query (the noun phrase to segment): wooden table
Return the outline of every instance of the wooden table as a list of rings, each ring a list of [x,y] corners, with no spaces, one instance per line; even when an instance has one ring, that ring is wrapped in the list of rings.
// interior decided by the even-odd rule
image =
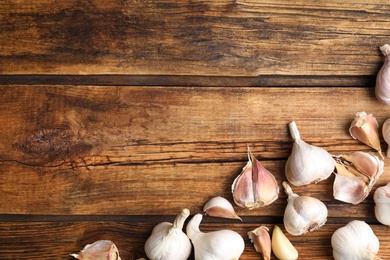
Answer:
[[[70,253],[78,252],[85,245],[100,239],[109,239],[116,242],[123,260],[145,257],[143,246],[153,227],[163,221],[171,222],[182,208],[189,208],[192,215],[201,212],[204,204],[213,196],[223,196],[232,202],[231,184],[247,162],[247,145],[265,167],[274,174],[280,187],[285,178],[284,167],[292,147],[292,139],[288,132],[288,122],[296,121],[303,140],[336,155],[358,151],[375,152],[371,148],[349,137],[348,128],[357,111],[365,111],[374,115],[381,126],[390,115],[390,108],[377,102],[374,93],[375,77],[384,60],[378,48],[390,40],[390,4],[385,0],[277,1],[181,1],[175,0],[139,1],[100,0],[90,1],[12,1],[0,2],[0,193],[0,259],[71,259]],[[379,255],[384,259],[390,258],[390,229],[375,220],[372,193],[360,204],[352,205],[335,200],[332,194],[333,176],[317,184],[292,188],[299,195],[310,195],[322,200],[329,209],[328,222],[318,231],[295,237],[286,233],[282,221],[287,196],[282,191],[278,200],[269,206],[251,211],[234,206],[243,222],[205,216],[200,229],[206,232],[226,228],[239,232],[245,240],[246,248],[240,260],[261,259],[245,233],[263,224],[271,229],[278,223],[300,253],[300,259],[332,259],[331,236],[336,229],[355,219],[364,220],[371,226],[381,243]],[[390,182],[390,159],[385,158],[385,171],[372,190]],[[383,150],[388,145],[382,140]]]

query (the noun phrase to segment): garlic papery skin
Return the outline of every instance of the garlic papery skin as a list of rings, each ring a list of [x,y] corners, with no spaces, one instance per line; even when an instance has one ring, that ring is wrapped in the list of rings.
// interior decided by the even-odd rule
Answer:
[[[276,180],[273,174],[263,167],[259,161],[255,158],[248,147],[248,161],[246,165],[243,169],[241,173],[236,177],[232,185],[232,190],[234,202],[239,206],[251,210],[257,208],[266,206],[270,204],[275,201],[278,197],[279,192],[279,188]]]
[[[368,114],[364,112],[358,112],[355,117],[351,123],[349,130],[351,137],[358,140],[363,143],[369,146],[378,151],[381,156],[382,157],[379,133],[379,125],[376,119],[372,114]]]
[[[384,63],[378,73],[376,78],[375,93],[376,96],[378,100],[382,103],[386,105],[390,105],[390,65],[389,61],[390,49],[390,45],[386,44],[382,46],[381,45],[380,50],[385,57],[385,59]]]
[[[108,240],[99,240],[91,244],[86,245],[79,253],[75,254],[70,254],[75,258],[81,260],[121,260],[120,255],[119,257],[119,252],[116,246],[112,241]]]
[[[293,260],[298,259],[298,252],[296,249],[293,245],[280,228],[279,226],[275,225],[273,230],[272,235],[271,243],[272,251],[277,258],[281,260]]]
[[[184,260],[188,259],[191,253],[192,248],[191,243],[189,239],[182,229],[185,221],[190,214],[190,211],[187,209],[183,209],[176,217],[173,223],[163,222],[155,226],[150,236],[147,240],[144,247],[145,252],[149,259],[154,260],[172,260],[170,259]]]
[[[261,226],[247,233],[249,238],[254,245],[255,250],[263,255],[263,259],[266,260],[270,260],[271,256],[271,239],[269,234],[269,230],[266,226]]]
[[[385,225],[390,226],[390,183],[387,184],[387,185],[377,188],[375,192],[373,197],[375,204],[375,216],[378,221],[382,224]]]
[[[294,141],[292,151],[286,163],[285,170],[285,174],[288,181],[295,186],[300,186],[318,182],[327,179],[332,173],[335,167],[335,163],[331,155],[327,151],[322,148],[308,144],[300,139],[300,134],[295,122],[291,122],[289,125],[290,133]]]
[[[386,153],[386,157],[390,158],[390,118],[389,118],[383,123],[382,128],[382,132],[383,138],[387,144],[388,145]]]
[[[288,203],[285,210],[283,219],[285,228],[287,232],[291,234],[296,236],[301,235],[309,231],[313,231],[318,229],[325,224],[327,220],[328,212],[326,205],[321,201],[316,198],[308,196],[300,196],[294,193],[289,185],[285,182],[283,182],[283,186],[288,197]]]
[[[203,218],[202,214],[196,214],[188,223],[186,228],[186,232],[192,243],[194,247],[194,252],[195,260],[238,260],[244,250],[245,245],[243,238],[239,234],[234,231],[225,229],[206,233],[200,231],[199,226]],[[173,259],[178,259],[176,258],[170,258]]]
[[[211,216],[225,218],[234,219],[238,219],[242,221],[242,220],[236,213],[231,203],[226,199],[220,196],[218,196],[211,199],[204,205],[203,210],[206,214]]]
[[[333,250],[333,256],[335,260],[381,260],[377,255],[379,249],[380,244],[377,237],[374,233],[369,225],[363,221],[357,220],[353,220],[346,225],[336,230],[333,234],[331,238],[331,243]]]

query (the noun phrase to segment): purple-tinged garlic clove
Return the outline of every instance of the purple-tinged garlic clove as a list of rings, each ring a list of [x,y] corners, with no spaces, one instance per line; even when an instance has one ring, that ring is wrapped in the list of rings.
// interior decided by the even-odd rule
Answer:
[[[247,233],[249,238],[254,245],[255,250],[263,255],[263,259],[266,260],[270,260],[271,258],[271,240],[268,227],[263,226],[261,226]]]
[[[217,217],[233,219],[238,219],[242,221],[242,220],[236,213],[231,203],[226,199],[220,196],[218,196],[211,199],[204,205],[203,210],[206,214],[210,216]]]
[[[75,258],[81,260],[121,260],[120,255],[119,257],[119,252],[116,246],[112,241],[108,240],[100,240],[90,244],[86,245],[79,253],[75,254],[70,254]]]

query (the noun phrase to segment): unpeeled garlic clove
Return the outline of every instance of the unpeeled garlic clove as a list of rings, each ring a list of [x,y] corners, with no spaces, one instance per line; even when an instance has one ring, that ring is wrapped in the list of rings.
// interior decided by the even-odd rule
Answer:
[[[355,117],[351,123],[349,130],[351,137],[358,140],[363,143],[369,146],[378,151],[382,158],[383,158],[381,150],[379,133],[378,129],[379,127],[378,123],[376,119],[372,114],[368,114],[364,112],[358,112]]]
[[[279,188],[275,178],[273,174],[263,167],[259,161],[255,158],[248,147],[248,162],[239,175],[235,179],[232,185],[232,190],[234,202],[241,207],[250,209],[250,210],[268,205],[275,201],[278,197],[279,192]]]
[[[275,225],[273,230],[271,243],[273,252],[276,257],[281,260],[293,260],[298,259],[298,252],[291,242],[290,241],[282,231],[279,226]]]
[[[264,260],[270,260],[271,256],[271,239],[269,234],[269,230],[266,226],[261,226],[247,233],[249,238],[254,245],[256,251],[262,254]]]
[[[74,258],[82,260],[121,260],[120,255],[119,257],[119,252],[116,246],[112,241],[108,240],[99,240],[91,244],[86,245],[79,253],[75,254],[71,254]]]
[[[381,224],[385,225],[390,226],[390,183],[387,184],[387,185],[377,188],[375,192],[373,197],[375,204],[375,214],[376,218]]]
[[[389,61],[390,49],[390,45],[386,44],[382,46],[381,45],[380,50],[385,57],[385,59],[384,63],[378,73],[376,78],[375,93],[376,96],[378,100],[382,103],[386,105],[390,105],[390,65]]]
[[[233,219],[238,219],[242,221],[242,220],[236,213],[231,203],[226,199],[220,196],[218,196],[211,199],[204,205],[203,210],[206,214],[211,216],[218,217]]]
[[[390,118],[389,118],[383,123],[382,130],[382,134],[384,139],[388,146],[387,149],[386,155],[389,159],[390,157]]]

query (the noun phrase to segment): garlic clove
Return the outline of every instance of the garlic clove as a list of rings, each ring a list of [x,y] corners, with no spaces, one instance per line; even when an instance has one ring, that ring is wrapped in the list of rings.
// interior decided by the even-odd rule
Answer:
[[[358,151],[348,155],[343,155],[340,157],[351,163],[355,167],[358,172],[370,178],[375,178],[377,179],[383,173],[384,169],[384,162],[377,157],[365,152]]]
[[[355,117],[350,126],[349,131],[352,138],[356,139],[378,151],[382,158],[383,158],[381,151],[379,132],[378,130],[379,126],[377,121],[373,115],[365,112],[358,112]]]
[[[364,178],[365,177],[353,176],[355,177],[346,176],[339,174],[335,174],[335,178],[333,186],[333,197],[337,200],[356,205],[363,201],[368,195],[370,190]]]
[[[290,133],[294,140],[292,151],[286,163],[285,170],[285,174],[288,181],[295,186],[300,186],[318,182],[327,179],[332,173],[335,167],[335,163],[331,155],[327,151],[322,148],[308,144],[300,139],[300,134],[295,122],[291,122],[289,125]]]
[[[279,227],[279,226],[275,225],[273,230],[271,244],[272,250],[274,254],[278,259],[283,260],[293,260],[298,259],[298,252],[296,249]]]
[[[375,204],[375,216],[378,221],[382,224],[385,225],[390,226],[390,183],[387,184],[387,185],[377,188],[375,192],[373,197]]]
[[[242,221],[242,220],[236,213],[231,203],[226,199],[220,196],[211,199],[204,205],[203,210],[206,214],[211,216],[218,217],[233,219],[238,219]]]
[[[271,239],[269,234],[269,230],[266,226],[261,226],[247,233],[249,238],[254,245],[256,251],[262,254],[264,260],[270,260],[271,256]]]
[[[248,156],[249,158],[247,164],[243,169],[241,173],[235,179],[232,185],[232,190],[234,202],[241,207],[250,209],[250,210],[268,205],[275,201],[278,197],[279,192],[279,188],[275,178],[273,174],[263,167],[259,161],[255,158],[248,147]]]
[[[382,134],[384,139],[388,146],[387,149],[386,155],[389,159],[390,157],[390,118],[387,118],[383,124],[382,129]]]
[[[112,241],[108,240],[99,240],[91,244],[86,245],[79,253],[75,254],[71,254],[74,258],[82,260],[121,260],[120,255],[119,257],[119,252],[116,246]]]
[[[390,49],[390,45],[386,44],[382,46],[381,45],[380,50],[385,57],[385,59],[384,63],[378,73],[376,78],[375,93],[376,96],[378,100],[382,103],[386,105],[390,105],[390,65],[389,61]]]

